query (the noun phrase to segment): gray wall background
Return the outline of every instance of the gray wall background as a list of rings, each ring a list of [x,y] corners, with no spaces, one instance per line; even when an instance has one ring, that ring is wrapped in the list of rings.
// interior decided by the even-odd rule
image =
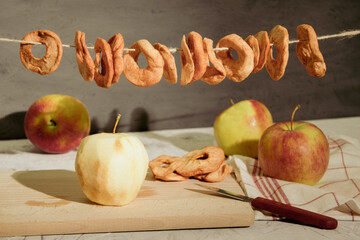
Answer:
[[[359,76],[360,50],[360,35],[352,38],[343,40],[335,39],[324,40],[319,43],[327,65],[327,72],[324,78],[319,79],[309,76],[296,57],[295,44],[290,45],[290,57],[284,77],[277,82],[271,79],[265,69],[249,77],[241,83],[235,83],[227,79],[215,87],[199,81],[187,86],[169,84],[163,79],[159,84],[145,88],[137,87],[128,82],[123,74],[118,83],[109,89],[103,89],[96,86],[95,82],[85,82],[78,73],[74,48],[64,48],[64,53],[59,68],[51,74],[42,76],[24,68],[19,57],[19,43],[0,42],[0,139],[24,138],[23,121],[26,110],[37,99],[45,95],[54,93],[71,95],[82,101],[88,109],[92,120],[92,133],[100,131],[112,131],[116,114],[121,113],[122,117],[118,131],[135,131],[212,126],[214,119],[221,111],[230,106],[229,99],[236,101],[252,98],[263,102],[270,110],[275,122],[289,120],[294,107],[298,104],[303,105],[296,115],[296,120],[344,117],[360,115],[360,81]],[[186,0],[167,1],[163,0],[151,1],[142,0],[130,1],[85,1],[67,0],[63,1],[7,0],[0,0],[0,37],[19,39],[31,31],[42,29],[51,30],[58,34],[64,44],[72,44],[77,30],[85,32],[88,45],[94,44],[98,37],[106,39],[119,32],[124,36],[126,48],[139,39],[147,39],[152,43],[159,42],[170,47],[180,47],[181,36],[195,30],[204,37],[213,39],[215,44],[225,35],[235,33],[245,38],[262,30],[270,31],[274,26],[279,24],[287,28],[291,39],[296,39],[296,26],[305,23],[312,25],[319,36],[338,33],[343,30],[360,29],[360,1],[333,0],[325,1],[293,1],[269,0],[265,1],[245,0],[204,1]],[[175,54],[180,79],[180,53]],[[44,49],[35,46],[33,51],[39,51],[40,56]]]

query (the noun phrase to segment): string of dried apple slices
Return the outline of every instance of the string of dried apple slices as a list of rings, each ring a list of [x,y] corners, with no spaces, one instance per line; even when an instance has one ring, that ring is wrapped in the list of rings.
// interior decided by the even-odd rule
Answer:
[[[318,40],[339,37],[350,37],[360,34],[360,30],[349,31],[337,34],[318,37],[311,25],[303,24],[297,27],[297,40],[289,40],[289,35],[287,29],[279,25],[275,26],[269,33],[261,31],[253,35],[248,36],[245,40],[236,34],[230,34],[221,38],[214,49],[212,39],[204,38],[198,33],[193,31],[186,36],[182,35],[181,48],[171,48],[159,43],[152,44],[144,39],[137,41],[128,49],[124,49],[124,39],[120,33],[115,34],[107,41],[98,37],[94,47],[86,47],[85,33],[77,31],[75,35],[74,45],[62,44],[60,39],[54,32],[47,30],[37,30],[25,35],[22,40],[15,40],[0,38],[0,41],[20,42],[20,59],[24,66],[30,70],[40,74],[49,74],[56,70],[59,65],[63,52],[63,47],[73,47],[76,51],[76,58],[79,71],[84,80],[89,81],[94,80],[99,87],[108,88],[119,81],[120,75],[124,74],[128,81],[137,86],[146,87],[157,84],[163,76],[168,83],[173,84],[178,82],[176,63],[173,53],[180,51],[181,71],[180,85],[188,85],[196,81],[201,80],[211,85],[215,85],[223,81],[226,77],[235,82],[241,82],[251,74],[259,71],[265,66],[271,78],[276,81],[282,78],[285,72],[289,56],[289,44],[296,43],[296,53],[299,60],[306,68],[307,72],[313,77],[324,77],[326,70],[326,65],[322,54],[319,48]],[[46,48],[45,56],[39,59],[34,57],[31,52],[31,47],[36,44],[44,44]],[[142,52],[148,63],[147,67],[143,69],[139,68],[137,61]],[[93,60],[88,49],[95,49],[95,59]],[[277,58],[273,58],[273,46],[276,46]],[[237,52],[238,58],[234,58],[232,54],[233,50]]]

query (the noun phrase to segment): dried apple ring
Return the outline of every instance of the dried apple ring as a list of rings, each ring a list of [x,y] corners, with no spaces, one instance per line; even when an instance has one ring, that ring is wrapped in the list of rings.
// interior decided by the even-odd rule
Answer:
[[[181,158],[179,157],[174,157],[167,155],[161,155],[156,158],[150,161],[149,163],[149,167],[151,170],[155,178],[158,179],[165,181],[183,181],[188,179],[176,173],[175,170],[181,163]]]
[[[168,83],[173,84],[177,83],[177,71],[175,59],[173,55],[170,51],[168,47],[159,43],[155,43],[154,46],[155,49],[159,51],[164,61],[164,63],[163,76]]]
[[[127,51],[124,56],[124,61],[125,65],[124,70],[124,74],[128,81],[137,86],[141,87],[145,87],[153,85],[158,83],[162,79],[164,65],[164,61],[159,51],[154,48],[148,40],[142,39],[144,40],[139,40],[133,44],[130,48],[136,51]],[[149,65],[144,69],[140,69],[137,63],[138,58],[141,52],[143,53]]]
[[[185,35],[183,35],[181,42],[181,54],[180,52],[181,60],[181,85],[187,85],[191,83],[194,75],[195,68],[193,59],[190,51],[186,41]]]
[[[194,64],[194,74],[191,83],[195,81],[200,79],[202,77],[206,70],[209,62],[208,57],[204,50],[203,42],[202,37],[199,33],[193,31],[189,33],[187,40],[187,45],[191,53]]]
[[[117,83],[119,80],[121,74],[122,74],[124,67],[123,53],[124,51],[124,40],[121,34],[117,33],[108,40],[108,42],[110,45],[112,53],[114,70],[114,74],[112,80],[112,84]]]
[[[43,58],[37,58],[33,56],[31,50],[34,44],[26,43],[20,43],[20,58],[23,65],[28,69],[34,72],[38,73],[42,75],[51,73],[55,71],[58,67],[60,63],[62,57],[63,51],[61,40],[56,33],[48,30],[39,30],[28,33],[24,36],[22,40],[27,41],[43,43],[46,47],[46,51]]]
[[[221,38],[216,47],[221,48],[225,47],[229,49],[222,51],[217,51],[216,55],[222,62],[225,68],[227,77],[231,80],[235,82],[242,82],[245,78],[249,76],[253,69],[254,65],[254,53],[250,47],[241,37],[236,34],[231,34]],[[231,50],[234,49],[238,55],[238,59],[236,60],[232,57]]]
[[[254,66],[258,66],[257,65],[259,61],[260,52],[258,40],[252,35],[249,35],[245,40],[246,43],[250,46],[253,51],[254,55]]]
[[[201,80],[211,85],[215,85],[223,81],[226,76],[226,72],[224,67],[222,63],[219,59],[217,59],[213,49],[213,40],[206,38],[204,38],[203,42],[205,51],[208,54],[208,58],[212,66],[208,65],[205,72],[202,77]]]
[[[107,41],[101,38],[98,38],[95,43],[94,47],[95,55],[95,71],[94,78],[97,85],[103,88],[108,88],[111,86],[113,77],[114,75],[114,70],[112,53],[110,45]],[[101,65],[101,72],[100,69],[100,63]]]
[[[207,174],[197,175],[193,177],[195,178],[203,181],[212,182],[219,182],[225,179],[225,177],[233,171],[233,168],[224,162],[219,168],[219,169],[213,172],[211,172]]]
[[[301,63],[305,66],[307,71],[311,76],[318,77],[323,77],[326,72],[326,65],[322,54],[319,48],[317,37],[315,31],[311,26],[306,24],[302,24],[297,27],[297,37],[299,41],[296,46],[296,50],[297,56]]]
[[[271,78],[276,81],[280,79],[284,75],[288,60],[289,56],[289,52],[288,48],[289,44],[289,35],[287,29],[279,25],[277,25],[270,31],[269,36],[270,41],[276,48],[277,56],[275,60],[273,57],[273,45],[270,48],[265,66]]]
[[[254,36],[258,41],[260,52],[259,60],[257,65],[254,65],[253,73],[255,73],[261,70],[264,66],[266,62],[267,58],[270,48],[270,41],[268,35],[269,34],[265,31],[260,31]]]
[[[189,152],[182,157],[182,164],[176,168],[176,172],[185,177],[189,177],[212,172],[218,170],[221,165],[225,160],[225,156],[224,152],[221,148],[214,146],[207,146],[207,147]]]
[[[87,81],[92,81],[94,77],[95,71],[95,65],[86,45],[85,38],[85,33],[80,31],[76,31],[75,38],[74,42],[76,51],[76,58],[78,66],[79,71],[83,79]]]

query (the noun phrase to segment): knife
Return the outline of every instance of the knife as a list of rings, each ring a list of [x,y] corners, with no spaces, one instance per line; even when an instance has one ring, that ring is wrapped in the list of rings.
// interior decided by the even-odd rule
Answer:
[[[300,223],[313,226],[324,229],[336,229],[338,224],[336,219],[310,211],[291,206],[290,204],[285,204],[275,201],[260,197],[252,198],[242,195],[236,194],[226,190],[218,188],[197,183],[194,183],[197,185],[222,195],[246,202],[250,202],[253,207],[259,210],[264,210],[279,216],[284,217],[288,219],[294,220]]]

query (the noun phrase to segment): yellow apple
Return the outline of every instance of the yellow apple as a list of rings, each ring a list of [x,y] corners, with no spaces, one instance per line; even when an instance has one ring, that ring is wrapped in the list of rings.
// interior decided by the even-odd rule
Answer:
[[[243,100],[233,105],[219,114],[216,118],[214,124],[214,136],[218,146],[222,148],[227,156],[237,154],[256,158],[258,155],[258,145],[260,138],[264,131],[266,129],[274,123],[270,112],[265,105],[258,101],[254,100]]]
[[[149,158],[146,150],[143,144],[136,136],[125,133],[115,133],[115,127],[113,133],[101,133],[90,135],[83,139],[80,145],[76,156],[75,167],[79,182],[83,192],[90,200],[99,204],[106,205],[121,206],[131,203],[136,197],[145,179],[147,173]]]

